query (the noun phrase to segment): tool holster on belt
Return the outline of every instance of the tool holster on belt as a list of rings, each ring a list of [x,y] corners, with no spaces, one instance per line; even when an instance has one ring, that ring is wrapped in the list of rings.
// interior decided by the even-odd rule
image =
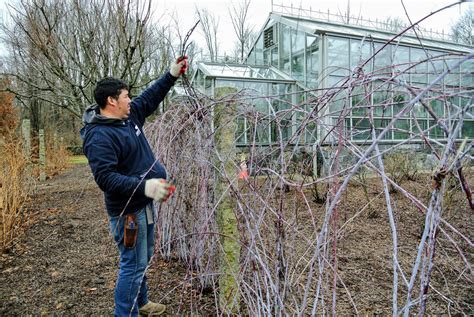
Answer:
[[[124,244],[126,248],[134,248],[136,243],[138,232],[138,224],[136,220],[136,215],[134,214],[129,214],[125,215],[124,236]]]

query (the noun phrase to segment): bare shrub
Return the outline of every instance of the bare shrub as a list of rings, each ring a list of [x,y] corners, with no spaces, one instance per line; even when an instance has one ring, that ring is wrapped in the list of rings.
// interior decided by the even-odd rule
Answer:
[[[328,183],[321,182],[314,182],[314,183],[310,188],[312,199],[315,203],[322,204],[326,203],[329,187]]]
[[[27,161],[24,157],[21,141],[17,137],[13,136],[9,138],[6,138],[4,143],[0,144],[0,151],[2,154],[0,157],[0,209],[1,216],[0,220],[1,224],[0,230],[1,250],[4,251],[12,247],[15,240],[22,232],[24,222],[27,216],[26,212],[23,207],[28,197],[30,190],[30,184],[27,173]]]
[[[177,179],[178,188],[170,203],[160,205],[158,214],[159,244],[162,255],[181,259],[188,266],[190,279],[199,281],[202,287],[213,290],[218,299],[217,279],[222,275],[217,256],[227,250],[221,240],[216,211],[223,198],[215,182],[232,198],[232,206],[237,224],[240,249],[240,269],[234,276],[241,302],[239,313],[245,315],[323,315],[332,310],[333,314],[358,314],[371,305],[366,298],[360,298],[359,290],[375,290],[385,313],[392,300],[392,311],[410,310],[420,302],[419,296],[430,285],[435,243],[447,244],[436,237],[443,236],[455,246],[456,270],[471,270],[461,240],[471,241],[462,231],[448,223],[441,216],[441,198],[446,188],[444,177],[434,189],[423,182],[415,184],[406,180],[418,180],[419,170],[410,152],[387,152],[385,162],[378,146],[384,134],[390,132],[397,118],[376,130],[368,125],[343,134],[332,127],[323,126],[337,142],[327,143],[324,174],[307,176],[305,159],[296,159],[300,150],[290,142],[300,139],[304,126],[286,139],[279,137],[282,119],[292,110],[298,110],[305,125],[320,123],[321,118],[295,104],[270,116],[261,115],[252,103],[257,97],[229,89],[228,94],[214,99],[193,95],[191,106],[185,102],[172,104],[163,115],[147,127],[150,143],[160,161],[166,166],[171,178]],[[222,151],[215,145],[221,129],[212,125],[216,103],[237,108],[233,119],[228,119],[229,127],[245,117],[247,130],[236,132],[247,133],[248,143],[238,149],[245,154],[250,171],[248,179],[238,179],[240,161],[228,152]],[[436,166],[454,166],[452,162],[458,160],[453,144],[459,132],[459,126],[448,133],[448,142],[435,150]],[[358,179],[364,186],[372,183],[384,186],[379,195],[370,198],[369,186],[355,191],[348,190],[348,184]],[[258,133],[270,127],[276,129],[274,141],[262,146]],[[373,210],[369,227],[359,215],[366,210],[369,201]],[[457,284],[466,285],[468,278],[463,275],[459,280],[449,279],[450,290],[454,290]],[[327,105],[326,95],[312,103],[312,109],[320,109]],[[439,270],[445,272],[448,258],[438,254]],[[367,136],[364,144],[355,142],[349,137],[350,133]],[[422,97],[421,92],[403,106],[408,110]],[[427,203],[420,195],[420,186],[431,195]],[[449,296],[453,302],[462,302],[462,293]],[[392,299],[386,296],[388,288],[392,288]],[[443,311],[437,301],[434,312]],[[342,88],[333,94],[346,94],[346,90]],[[458,311],[467,309],[460,303]],[[272,97],[258,97],[267,101]],[[232,314],[222,310],[218,313]]]
[[[413,153],[407,152],[395,152],[387,155],[384,157],[385,170],[390,177],[395,183],[400,184],[404,181],[416,181],[419,171],[418,167],[415,160],[413,158]],[[396,191],[396,190],[391,183],[390,188],[392,193]]]
[[[46,147],[46,172],[49,177],[53,176],[68,167],[68,158],[70,154],[62,140],[58,140],[58,138],[54,133],[52,138],[50,133],[47,138]]]
[[[456,141],[461,133],[462,124],[448,127],[443,122],[461,122],[469,106],[453,107],[447,120],[434,120],[447,138],[441,140],[428,131],[397,123],[417,111],[436,82],[422,87],[406,87],[406,81],[382,80],[378,76],[353,74],[342,84],[323,91],[307,108],[297,104],[287,104],[271,112],[257,111],[271,105],[276,97],[250,95],[244,91],[229,90],[213,99],[194,94],[180,103],[172,104],[160,118],[147,127],[150,143],[160,161],[166,166],[171,178],[177,179],[177,191],[170,202],[159,206],[157,223],[160,251],[166,257],[179,257],[188,266],[189,272],[184,283],[197,280],[214,291],[217,304],[220,293],[216,282],[222,274],[218,256],[227,253],[222,236],[240,244],[239,270],[234,273],[240,304],[236,315],[356,315],[371,311],[376,304],[381,314],[412,314],[416,311],[442,315],[448,305],[459,314],[470,310],[461,289],[471,286],[471,261],[467,255],[472,245],[467,229],[447,222],[442,213],[442,198],[448,186],[445,174],[456,170],[459,157],[468,156],[468,148],[457,147]],[[304,159],[296,159],[301,148],[299,143],[305,130],[315,125],[319,126],[324,144],[324,173],[306,176]],[[418,178],[418,167],[412,159],[414,153],[394,152],[408,143],[419,144],[421,139],[431,153],[439,180],[432,187],[429,179]],[[219,103],[235,109],[234,117],[226,120],[237,136],[245,136],[245,144],[236,140],[232,149],[222,150],[217,145],[223,123],[216,125],[214,120]],[[231,237],[220,231],[217,218],[219,206],[228,196],[232,198],[232,208],[239,234]],[[368,204],[369,190],[347,190],[358,176],[364,184],[372,183],[363,169],[368,169],[380,193],[369,200],[377,210],[373,222],[359,217]],[[238,179],[240,160],[235,157],[236,148],[244,154],[250,170],[248,179]],[[470,188],[466,186],[456,197],[464,197],[462,219],[469,221]],[[373,118],[373,114],[385,110],[392,100],[398,113],[382,121]],[[401,90],[411,97],[401,100],[373,99],[374,90],[386,97]],[[296,111],[302,124],[290,132],[284,128],[285,122]],[[383,153],[378,147],[388,140],[396,144]],[[316,188],[318,196],[327,198],[324,204],[313,202]],[[435,253],[439,245],[450,250],[448,254]],[[330,102],[341,102],[336,110],[327,108]],[[217,314],[233,314],[216,305]],[[455,63],[459,64],[473,56],[464,56]],[[265,139],[270,130],[273,136],[271,140]],[[363,119],[350,118],[354,112]],[[449,276],[453,267],[457,276]],[[444,94],[455,94],[460,92],[453,90]],[[361,109],[345,109],[353,105]],[[427,191],[430,199],[422,199]],[[347,89],[347,85],[361,89]],[[427,308],[428,299],[433,304]]]
[[[377,218],[380,216],[380,210],[377,210],[377,208],[373,208],[372,209],[371,198],[369,194],[370,169],[365,166],[362,166],[356,174],[355,174],[353,183],[361,187],[364,195],[364,197],[367,203],[368,218],[370,219]]]
[[[23,206],[28,197],[30,186],[27,173],[28,171],[27,167],[28,161],[24,156],[21,139],[16,133],[16,129],[18,124],[18,108],[14,107],[13,102],[13,95],[2,92],[0,94],[0,154],[0,194],[0,249],[3,252],[11,248],[15,240],[21,234],[26,215]]]

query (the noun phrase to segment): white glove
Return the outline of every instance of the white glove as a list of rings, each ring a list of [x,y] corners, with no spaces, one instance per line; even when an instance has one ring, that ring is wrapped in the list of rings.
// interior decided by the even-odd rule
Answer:
[[[146,180],[145,185],[145,196],[146,196],[160,202],[167,198],[169,193],[170,184],[165,181],[167,180],[154,178],[155,179],[152,179]]]
[[[188,56],[183,56],[185,57],[179,57],[176,61],[172,63],[170,67],[170,71],[171,75],[177,78],[182,74],[184,74],[186,71],[188,66],[187,61]]]

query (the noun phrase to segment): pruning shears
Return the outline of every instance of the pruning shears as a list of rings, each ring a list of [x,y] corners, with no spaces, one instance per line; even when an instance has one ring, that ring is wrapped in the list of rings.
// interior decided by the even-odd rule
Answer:
[[[168,189],[168,193],[166,197],[164,198],[162,202],[165,202],[172,196],[176,189],[176,183],[174,179],[169,179],[171,180],[167,181],[163,179],[162,182],[168,182],[170,185]]]

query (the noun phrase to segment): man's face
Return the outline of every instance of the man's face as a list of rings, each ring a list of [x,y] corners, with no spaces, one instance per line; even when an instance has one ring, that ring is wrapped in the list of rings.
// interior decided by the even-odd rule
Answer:
[[[130,99],[128,90],[121,90],[121,92],[118,98],[114,99],[115,103],[115,110],[117,117],[118,117],[123,120],[128,118],[130,113],[130,105],[131,99]]]

